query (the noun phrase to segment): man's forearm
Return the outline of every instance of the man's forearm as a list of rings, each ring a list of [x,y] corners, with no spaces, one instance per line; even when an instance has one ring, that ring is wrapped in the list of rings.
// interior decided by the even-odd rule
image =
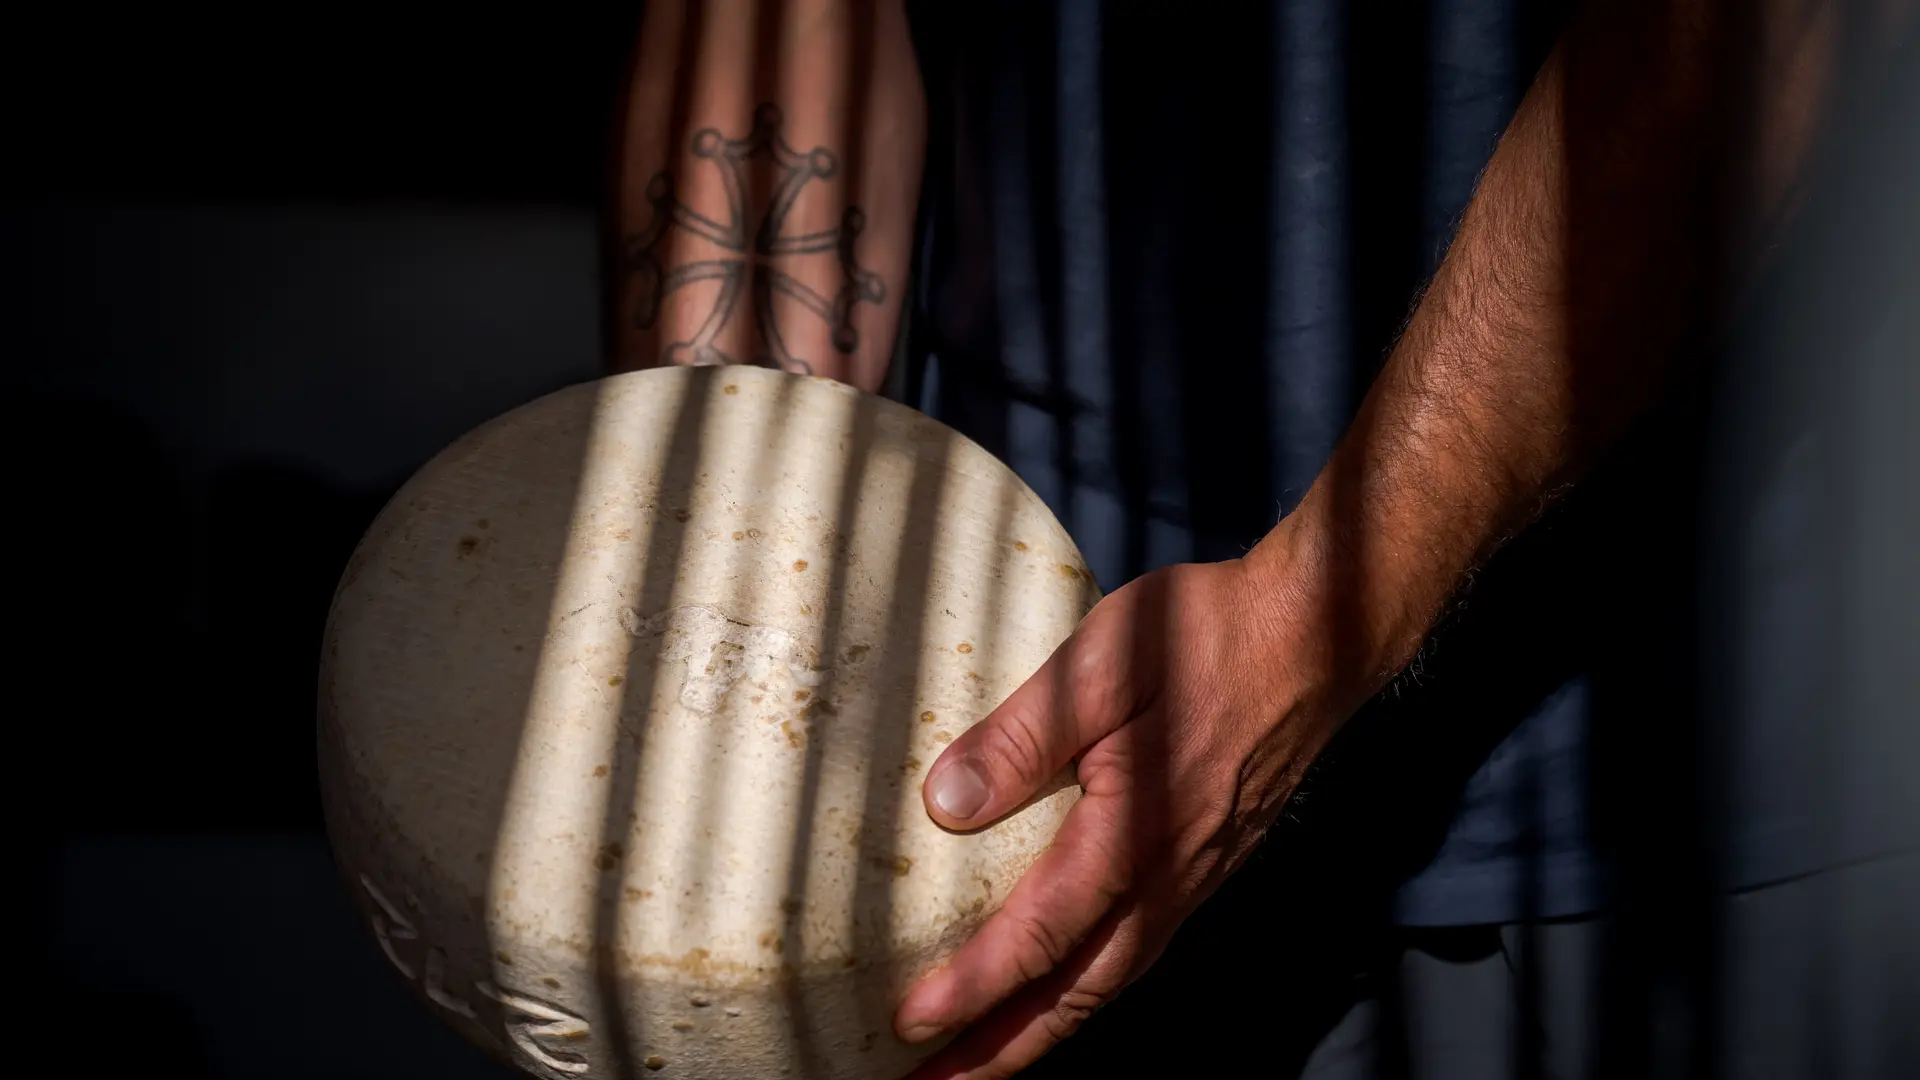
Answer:
[[[1833,37],[1806,29],[1832,25],[1837,2],[1778,0],[1764,6],[1708,0],[1662,3],[1626,0],[1591,6],[1572,23],[1508,128],[1463,218],[1453,245],[1335,454],[1297,511],[1248,556],[1284,609],[1328,630],[1315,644],[1330,693],[1355,706],[1411,659],[1458,586],[1499,544],[1525,526],[1657,400],[1683,358],[1717,323],[1765,227],[1787,207],[1812,125],[1829,102]]]
[[[924,103],[901,0],[673,0],[647,4],[623,128],[613,215],[617,235],[610,284],[612,366],[618,371],[659,364],[759,363],[841,379],[872,390],[884,380],[904,295],[922,162]]]

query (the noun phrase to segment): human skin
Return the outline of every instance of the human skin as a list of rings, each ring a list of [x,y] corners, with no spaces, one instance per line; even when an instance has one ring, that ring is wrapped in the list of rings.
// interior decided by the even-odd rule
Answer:
[[[1299,506],[1243,558],[1151,572],[1108,595],[1032,679],[944,751],[924,782],[928,815],[948,829],[983,828],[1070,765],[1085,792],[1053,843],[971,942],[906,995],[895,1026],[910,1041],[964,1028],[913,1080],[1007,1077],[1037,1059],[1152,965],[1182,921],[1252,852],[1340,725],[1407,665],[1472,572],[1569,489],[1656,401],[1731,310],[1795,203],[1797,184],[1832,101],[1843,40],[1890,41],[1913,26],[1912,0],[1614,1],[1576,11],[1503,135],[1440,267],[1335,452]],[[872,389],[883,379],[917,196],[924,117],[898,2],[710,5],[699,31],[650,10],[624,153],[619,218],[627,236],[643,233],[651,212],[645,178],[674,167],[686,192],[718,172],[688,168],[686,132],[709,124],[728,134],[749,131],[754,101],[778,100],[794,146],[845,145],[861,163],[847,191],[821,191],[816,223],[857,202],[865,208],[858,262],[882,275],[890,301],[857,308],[864,332],[856,349],[829,354],[831,328],[808,327],[810,369]],[[651,329],[619,331],[617,367],[672,361],[662,344],[694,340],[717,307],[689,287]],[[673,51],[699,56],[676,110],[662,105]],[[734,319],[729,357],[751,354],[752,327]],[[871,108],[852,108],[851,82],[875,89]],[[836,70],[825,94],[802,72]],[[858,57],[851,76],[818,56]],[[755,30],[779,49],[742,50]],[[824,268],[820,295],[846,284]]]
[[[885,378],[903,300],[923,157],[925,105],[904,11],[898,0],[668,0],[646,4],[619,136],[611,213],[617,230],[609,252],[610,367],[617,372],[667,362],[755,362],[842,380],[875,391]],[[730,161],[722,140],[741,142]]]

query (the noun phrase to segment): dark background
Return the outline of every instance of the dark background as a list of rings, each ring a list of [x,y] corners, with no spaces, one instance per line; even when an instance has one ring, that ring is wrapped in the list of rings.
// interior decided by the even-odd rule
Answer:
[[[199,12],[47,5],[10,17],[1,40],[0,352],[7,374],[9,472],[28,510],[9,522],[15,621],[30,647],[11,666],[13,872],[27,898],[25,1053],[35,1075],[279,1077],[508,1075],[439,1024],[392,975],[347,904],[322,838],[313,761],[314,669],[327,602],[351,548],[390,493],[424,460],[481,420],[599,371],[598,220],[614,111],[639,5],[346,5]],[[1395,82],[1396,54],[1371,54],[1354,100],[1359,266],[1356,325],[1385,344],[1432,252],[1368,240],[1416,233],[1421,87]]]
[[[8,15],[0,53],[5,140],[0,245],[11,472],[32,510],[11,521],[17,604],[30,646],[13,679],[15,870],[30,905],[26,985],[35,989],[27,1061],[66,1076],[374,1077],[507,1075],[432,1019],[385,966],[340,888],[321,834],[312,749],[317,639],[340,567],[387,495],[418,465],[463,431],[536,395],[598,374],[597,214],[615,105],[638,5],[345,4],[318,8],[127,9],[41,4]]]

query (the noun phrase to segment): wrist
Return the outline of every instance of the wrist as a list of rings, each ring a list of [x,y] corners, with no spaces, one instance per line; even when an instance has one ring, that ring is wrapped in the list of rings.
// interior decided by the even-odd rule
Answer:
[[[1257,639],[1292,669],[1296,682],[1329,710],[1343,718],[1380,690],[1413,659],[1451,590],[1422,566],[1412,545],[1395,542],[1360,522],[1340,522],[1321,499],[1309,497],[1240,560]]]

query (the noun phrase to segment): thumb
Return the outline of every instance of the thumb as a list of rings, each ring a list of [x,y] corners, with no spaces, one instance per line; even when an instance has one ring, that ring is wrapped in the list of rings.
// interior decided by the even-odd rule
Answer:
[[[1124,651],[1105,647],[1107,620],[1090,617],[1037,671],[998,707],[952,742],[931,767],[923,784],[923,796],[930,818],[943,828],[961,831],[981,828],[1017,809],[1057,778],[1080,753],[1121,726],[1132,713]]]

